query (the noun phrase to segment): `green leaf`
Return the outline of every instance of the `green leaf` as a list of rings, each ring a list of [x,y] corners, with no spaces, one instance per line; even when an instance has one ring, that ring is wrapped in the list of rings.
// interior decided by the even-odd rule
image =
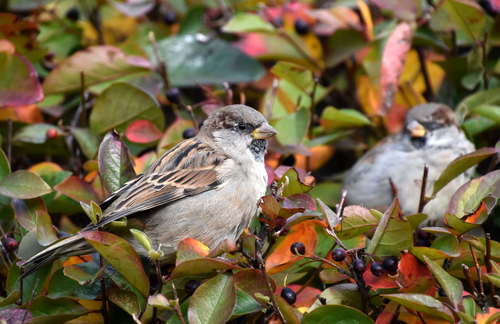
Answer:
[[[367,209],[363,207],[359,206],[352,205],[345,208],[343,214],[341,229],[338,233],[339,237],[343,239],[349,239],[369,231],[376,227],[380,223],[380,218],[373,214]]]
[[[498,125],[500,125],[500,106],[494,105],[479,105],[481,106],[473,107],[470,111],[471,113],[476,114],[489,119],[493,121]]]
[[[391,206],[386,211],[380,220],[372,239],[369,243],[367,249],[367,253],[382,256],[387,256],[389,255],[398,256],[401,250],[408,249],[413,245],[413,230],[410,223],[406,220],[402,220],[399,215],[401,213],[398,200],[395,198]]]
[[[287,197],[295,194],[299,194],[307,192],[312,189],[311,187],[301,182],[301,181],[297,172],[294,168],[291,168],[285,172],[279,181],[279,184],[287,183],[283,191],[283,196]]]
[[[291,305],[280,296],[275,296],[279,311],[284,319],[285,323],[290,324],[300,324],[302,319],[302,315],[296,308]]]
[[[228,321],[233,311],[236,301],[236,293],[233,279],[231,276],[224,274],[220,274],[202,284],[195,292],[191,298],[190,301],[188,313],[189,323],[194,324],[223,324]]]
[[[80,202],[90,203],[92,201],[98,201],[99,199],[91,184],[86,182],[82,179],[76,176],[70,176],[60,183],[53,187],[57,192],[73,199]]]
[[[215,274],[215,273],[232,269],[239,268],[233,264],[223,260],[208,258],[197,258],[199,259],[194,259],[183,262],[176,266],[171,275],[172,278],[188,277],[199,276],[207,276]]]
[[[81,72],[84,71],[84,81],[86,87],[113,80],[133,74],[138,75],[148,73],[151,67],[150,63],[147,59],[137,56],[130,56],[125,54],[118,48],[111,46],[94,46],[77,52],[62,62],[53,70],[49,74],[46,78],[43,87],[46,94],[54,94],[74,91],[81,89]]]
[[[0,106],[20,106],[32,104],[41,101],[44,96],[41,85],[38,80],[37,74],[29,60],[17,53],[10,53],[7,51],[0,51],[0,75],[2,76],[0,79]],[[8,42],[7,40],[3,40],[4,42]]]
[[[486,90],[480,91],[468,96],[461,101],[457,107],[457,114],[460,123],[464,119],[466,115],[484,105],[493,105],[500,104],[500,94],[498,89],[490,89]]]
[[[160,57],[168,64],[168,73],[171,83],[175,86],[191,86],[201,84],[219,84],[225,82],[233,83],[242,82],[251,82],[259,79],[264,75],[265,71],[259,62],[243,53],[237,48],[227,42],[220,39],[214,38],[201,34],[187,34],[189,35],[173,36],[158,42],[159,52]],[[152,54],[152,60],[156,59]]]
[[[2,149],[0,147],[0,181],[6,176],[11,173],[11,171],[10,164],[6,155]]]
[[[451,198],[448,210],[445,216],[446,222],[453,228],[462,233],[478,226],[486,220],[488,215],[496,204],[497,199],[500,197],[500,170],[496,170],[478,178],[473,179],[460,187]],[[472,221],[468,219],[472,216]]]
[[[129,314],[134,318],[138,318],[138,317],[141,312],[141,306],[137,297],[134,293],[129,291],[120,289],[115,287],[112,287],[107,290],[107,296],[109,300]]]
[[[68,268],[74,269],[76,268],[81,269],[81,265],[86,265],[86,263],[79,265],[74,265],[60,269],[52,275],[47,291],[47,296],[51,298],[70,297],[82,299],[95,299],[101,296],[101,282],[98,280],[88,280],[81,284],[66,275]],[[94,262],[96,270],[98,269],[98,265]]]
[[[156,100],[147,93],[132,85],[125,83],[115,83],[105,90],[96,100],[92,111],[90,115],[90,125],[92,130],[99,134],[104,133],[115,128],[121,130],[125,130],[129,123],[135,120],[142,119],[151,121],[161,130],[164,126],[164,118]]]
[[[485,274],[486,278],[494,285],[499,288],[500,288],[500,274],[496,274],[493,273],[489,274]]]
[[[358,111],[353,109],[337,109],[333,107],[328,107],[324,109],[321,118],[321,123],[324,127],[328,129],[345,128],[352,128],[365,126],[371,124],[370,120],[364,115]]]
[[[229,33],[255,32],[270,32],[274,31],[273,25],[266,21],[260,16],[258,14],[246,13],[241,12],[235,14],[222,28],[223,31]]]
[[[98,150],[99,144],[99,139],[97,135],[90,129],[86,128],[71,127],[70,129],[71,133],[75,138],[79,145],[82,151],[87,158],[87,159],[91,159],[95,158]]]
[[[112,132],[105,136],[99,148],[98,158],[99,170],[104,187],[111,193],[121,188],[123,184],[135,175],[129,155],[128,149],[123,142],[121,142],[117,134]]]
[[[326,64],[328,68],[333,67],[343,62],[347,59],[353,55],[359,50],[367,46],[367,43],[365,37],[362,32],[352,29],[338,29],[333,35],[328,38],[326,45],[326,50],[329,54],[326,58]]]
[[[361,295],[358,288],[356,284],[350,283],[342,283],[330,287],[324,290],[319,297],[326,299],[326,305],[343,305],[348,306],[359,309],[362,309],[362,302]],[[310,312],[319,307],[323,305],[318,298],[310,308],[307,312]]]
[[[458,176],[467,170],[471,167],[479,163],[485,159],[491,156],[500,152],[500,149],[494,148],[482,148],[474,152],[461,156],[450,162],[446,168],[441,174],[434,184],[433,191],[433,197],[444,187],[450,182]]]
[[[144,270],[140,259],[133,247],[126,240],[108,232],[93,231],[89,232],[82,232],[81,234],[87,241],[93,247],[135,288],[145,297],[149,295],[149,280]]]
[[[63,135],[63,131],[58,127],[50,124],[40,123],[28,125],[22,128],[14,135],[13,140],[16,142],[30,143],[37,144],[41,144],[47,142],[47,131],[50,129],[55,129],[58,135],[59,136]]]
[[[0,194],[13,198],[24,199],[32,199],[50,193],[52,190],[48,184],[37,175],[31,172],[23,170],[19,170],[4,177],[0,182]]]
[[[437,31],[446,31],[455,30],[461,32],[464,38],[470,43],[477,43],[484,37],[483,35],[485,31],[486,23],[486,15],[479,5],[475,2],[471,0],[443,0],[439,5],[431,21],[431,27]]]
[[[240,316],[244,315],[258,312],[264,309],[264,307],[252,297],[247,293],[240,289],[236,289],[236,302],[235,306],[233,310],[232,316]]]
[[[459,308],[462,303],[462,296],[464,289],[461,281],[457,279],[452,276],[446,271],[437,263],[433,261],[426,256],[423,257],[429,269],[445,292],[447,296],[456,310],[459,310]]]
[[[409,294],[401,293],[399,294],[385,294],[381,295],[381,296],[389,299],[410,309],[415,311],[420,312],[441,318],[451,323],[454,323],[454,319],[452,314],[450,310],[442,303],[438,300],[430,296],[422,294]]]
[[[318,324],[341,323],[371,324],[375,322],[366,315],[357,309],[346,306],[340,305],[325,305],[319,307],[308,313],[304,317],[302,324]]]
[[[286,145],[296,145],[301,144],[304,140],[307,133],[309,127],[310,117],[310,112],[307,108],[302,108],[296,112],[288,115],[280,119],[276,122],[272,123],[278,132],[277,137],[281,144]]]
[[[29,308],[33,316],[33,320],[29,323],[63,323],[72,319],[80,316],[88,312],[87,310],[76,301],[68,298],[61,298],[53,299],[43,296],[39,296],[33,300]]]
[[[282,80],[286,80],[291,83],[300,90],[305,93],[308,94],[312,92],[315,85],[314,76],[313,71],[302,66],[292,63],[280,61],[281,62],[276,63],[271,70],[272,73]]]

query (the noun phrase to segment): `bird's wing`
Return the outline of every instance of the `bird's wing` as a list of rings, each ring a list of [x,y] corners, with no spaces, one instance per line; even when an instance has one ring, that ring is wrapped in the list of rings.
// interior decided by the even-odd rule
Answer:
[[[111,222],[130,215],[174,202],[180,199],[217,188],[220,184],[220,176],[217,170],[218,166],[227,159],[226,155],[217,152],[210,146],[192,138],[177,145],[157,160],[146,173],[131,180],[104,201],[106,208],[103,216],[99,223],[87,226],[84,230],[94,230]]]

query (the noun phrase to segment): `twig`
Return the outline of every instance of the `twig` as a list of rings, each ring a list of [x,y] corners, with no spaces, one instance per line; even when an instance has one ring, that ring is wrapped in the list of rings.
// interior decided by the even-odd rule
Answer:
[[[85,81],[85,76],[83,71],[80,71],[80,97],[81,95],[80,102],[81,108],[82,110],[80,114],[80,123],[83,119],[83,121],[86,121],[86,101],[85,88],[86,90]]]
[[[108,324],[109,322],[107,306],[107,297],[105,289],[105,284],[104,275],[101,275],[100,282],[102,298],[102,306],[101,311],[103,318],[105,324]],[[100,254],[99,257],[99,262],[100,268],[104,268],[104,262],[103,258]]]
[[[159,260],[154,260],[155,269],[159,286],[157,292],[160,293],[161,293],[163,284],[163,282]],[[158,310],[157,307],[153,307],[153,313],[151,321],[151,323],[155,324],[156,323],[157,315]]]
[[[279,85],[279,81],[278,79],[274,79],[272,83],[270,94],[268,97],[264,106],[265,108],[266,117],[269,119],[272,119],[272,108],[277,94],[277,90]]]
[[[484,295],[484,288],[481,276],[481,268],[479,264],[476,256],[471,244],[469,244],[469,247],[473,260],[479,282],[479,289],[480,295]]]
[[[240,88],[239,93],[239,103],[243,105],[245,105],[246,101],[246,96],[244,92]]]
[[[362,274],[358,274],[356,270],[351,266],[351,276],[355,281],[358,288],[361,294],[363,310],[367,313],[368,307],[370,303],[370,299],[366,285],[366,284],[363,278]]]
[[[484,260],[487,272],[490,273],[493,271],[491,260],[491,234],[486,232],[485,237],[485,241],[486,249],[485,258]],[[496,295],[496,288],[494,284],[490,282],[490,289],[491,295],[493,300],[495,300],[494,296]]]
[[[339,272],[349,277],[353,277],[348,271],[342,268],[336,264],[329,260],[325,258],[315,255],[308,255],[303,257],[309,258],[315,261],[319,261],[320,262],[325,263],[333,267]]]
[[[230,105],[233,104],[233,92],[228,83],[226,82],[224,82],[223,85],[226,97],[226,105]]]
[[[12,265],[12,261],[10,258],[9,252],[3,243],[7,237],[7,236],[1,225],[0,226],[0,232],[1,236],[0,241],[0,245],[2,249],[3,255],[5,255],[6,261],[9,261],[5,263],[10,267]]]
[[[179,300],[175,285],[173,281],[171,282],[174,298],[175,303],[174,308],[177,315],[182,324],[186,324],[186,321],[183,315],[179,305]]]
[[[277,314],[282,323],[286,323],[277,303],[275,294],[273,288],[269,279],[269,276],[266,271],[265,268],[262,255],[261,247],[261,240],[257,240],[255,241],[256,247],[256,259],[259,270],[261,270],[265,281],[268,292],[270,295],[271,302],[275,313]]]
[[[486,66],[487,64],[487,48],[488,33],[484,33],[484,39],[480,42],[481,46],[481,51],[482,51],[481,55],[482,71],[482,76],[484,89],[488,89],[489,87],[489,80]]]
[[[195,117],[192,106],[190,105],[185,105],[184,107],[188,112],[196,130],[198,133],[199,129],[198,124]]]
[[[165,62],[161,57],[159,54],[158,44],[157,44],[154,32],[151,31],[148,35],[150,41],[152,45],[153,53],[158,64],[158,71],[164,82],[164,88],[168,90],[171,86],[170,79],[169,81],[167,66]]]
[[[426,324],[426,322],[423,317],[421,313],[420,312],[416,312],[417,315],[422,323],[422,324]]]
[[[467,265],[463,264],[462,263],[461,267],[466,280],[466,282],[473,297],[476,299],[478,295],[477,289],[472,278],[469,273],[470,269]]]
[[[12,168],[12,139],[13,127],[13,123],[12,119],[9,118],[7,121],[7,128],[8,126],[7,133],[7,156],[9,163],[10,164]]]
[[[421,70],[424,80],[426,88],[423,94],[427,101],[431,101],[434,96],[431,82],[426,62],[425,57],[424,51],[422,47],[417,46],[416,49],[420,65]]]
[[[309,139],[312,139],[312,126],[314,118],[314,113],[315,99],[317,88],[319,81],[317,77],[315,76],[313,71],[311,71],[311,76],[313,80],[313,87],[310,93],[309,92],[310,100],[310,115],[308,129],[308,135]],[[306,158],[306,167],[307,171],[311,171],[312,170],[311,155],[307,155]]]
[[[422,213],[426,203],[426,198],[425,196],[428,173],[429,170],[427,165],[425,165],[424,168],[422,178],[420,194],[419,201],[418,209],[418,213]]]

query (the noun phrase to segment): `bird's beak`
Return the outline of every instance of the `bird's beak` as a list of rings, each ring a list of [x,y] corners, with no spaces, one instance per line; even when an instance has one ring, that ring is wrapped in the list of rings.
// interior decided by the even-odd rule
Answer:
[[[266,139],[271,137],[277,134],[277,131],[271,126],[267,123],[264,123],[264,124],[254,130],[251,134],[254,139]]]
[[[421,138],[425,136],[427,131],[426,131],[425,127],[416,121],[413,121],[409,123],[406,128],[410,133],[411,137],[416,138]]]

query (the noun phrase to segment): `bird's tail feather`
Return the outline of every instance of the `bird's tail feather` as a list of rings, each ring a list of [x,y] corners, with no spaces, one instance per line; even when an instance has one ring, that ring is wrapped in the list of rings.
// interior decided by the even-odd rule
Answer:
[[[58,258],[65,256],[72,256],[92,253],[94,250],[86,241],[80,233],[72,236],[64,238],[54,243],[26,260],[21,262],[20,265],[23,270],[22,273],[22,277],[25,277],[37,270],[46,264],[52,262]]]

